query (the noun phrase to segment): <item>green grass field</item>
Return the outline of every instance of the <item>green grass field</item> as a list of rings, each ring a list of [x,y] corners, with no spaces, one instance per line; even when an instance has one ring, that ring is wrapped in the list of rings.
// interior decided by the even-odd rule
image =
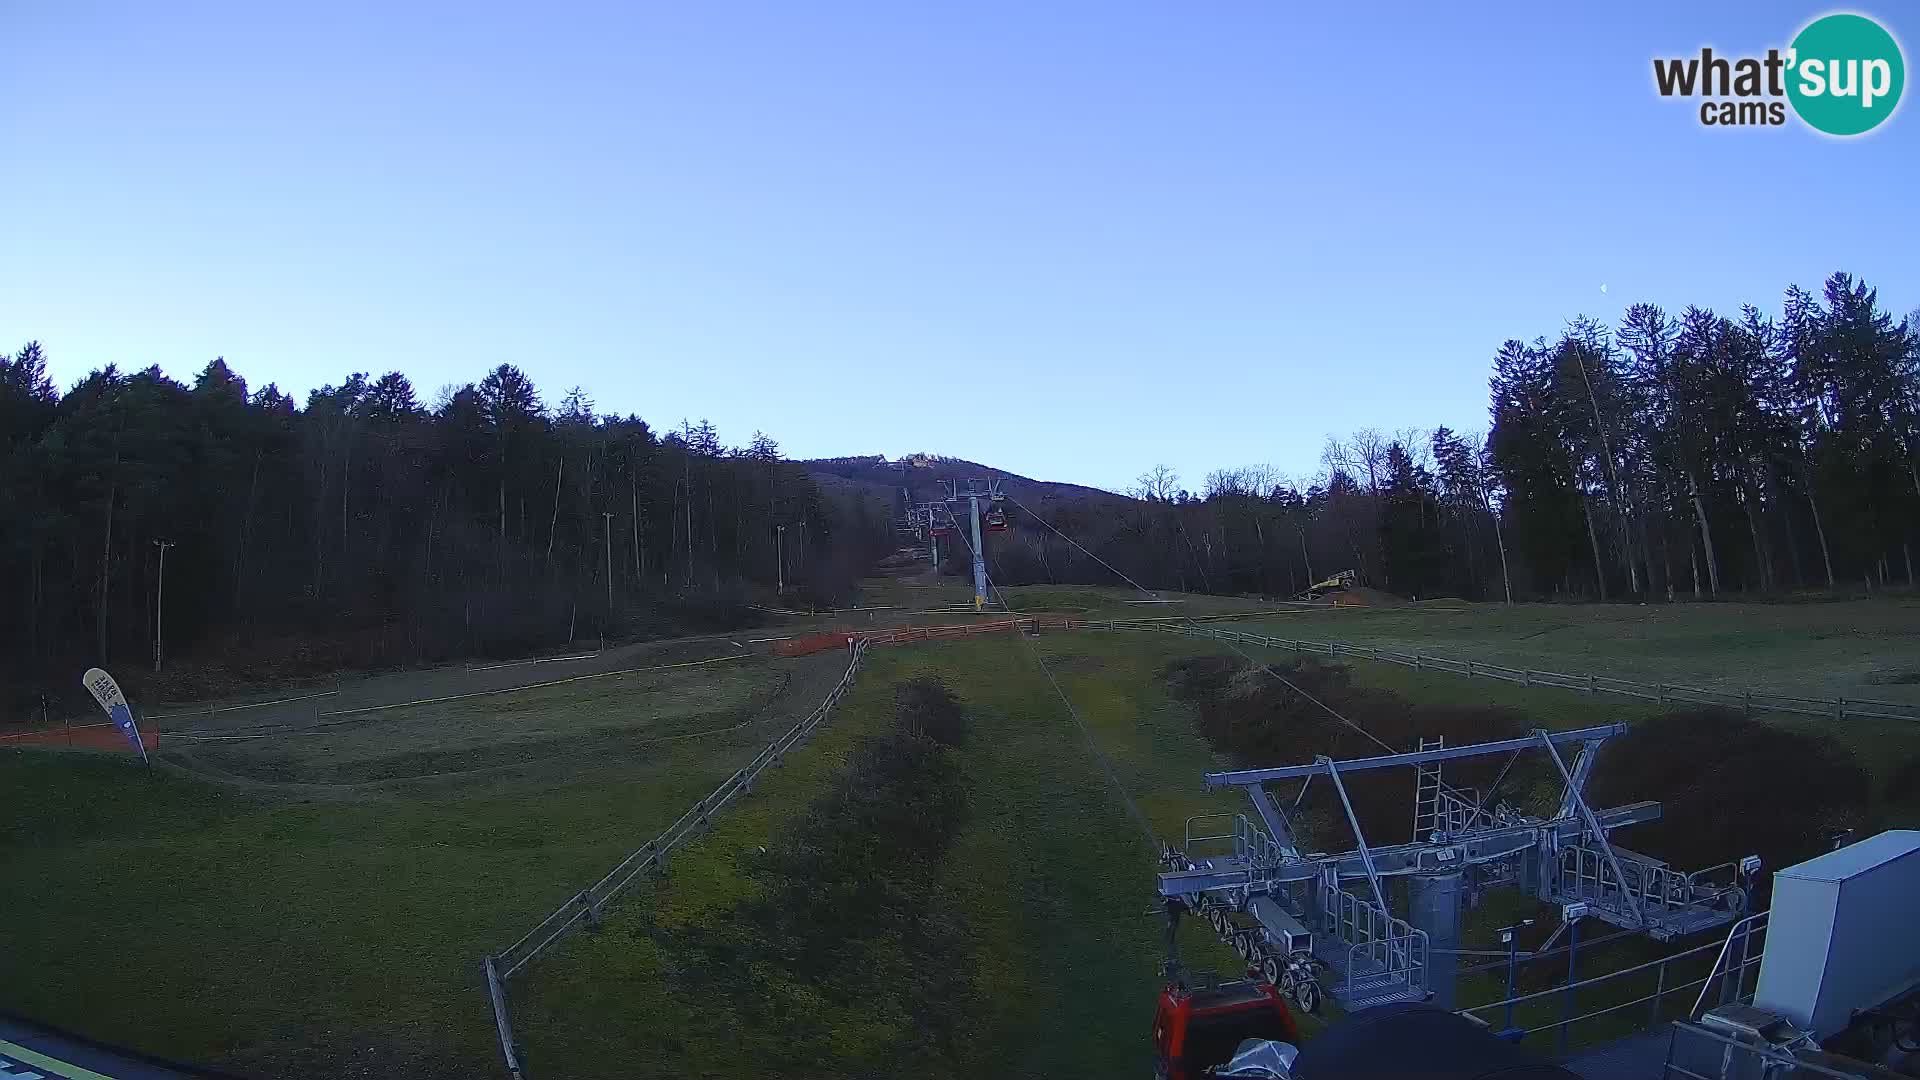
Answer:
[[[724,915],[752,885],[744,869],[783,829],[781,807],[797,808],[825,786],[855,739],[884,725],[895,681],[931,674],[956,689],[975,721],[964,753],[973,811],[949,864],[948,877],[962,892],[988,1010],[977,1021],[975,1075],[1004,1076],[1108,1075],[1139,1069],[1162,949],[1151,908],[1153,860],[1089,752],[1074,720],[1019,638],[992,637],[876,652],[844,714],[808,761],[761,789],[765,801],[727,820],[677,862],[674,877],[634,896],[599,935],[574,938],[515,991],[517,1028],[534,1064],[571,1076],[656,1075],[725,1076],[742,1061],[778,1056],[722,1005],[685,994],[672,957],[660,953],[655,929],[703,925]],[[1195,732],[1190,709],[1167,694],[1160,672],[1174,657],[1219,651],[1198,639],[1059,632],[1032,642],[1157,835],[1178,838],[1189,815],[1243,811],[1237,796],[1203,792],[1199,774],[1226,764]],[[1460,702],[1496,701],[1551,727],[1581,726],[1602,719],[1651,719],[1650,707],[1629,713],[1574,695],[1408,672],[1395,689]],[[862,1009],[815,1003],[818,1017],[853,1049],[882,1038]],[[1493,927],[1538,905],[1518,899],[1484,906],[1468,920],[1466,947],[1494,948]],[[1651,943],[1629,942],[1586,954],[1581,969],[1589,973],[1669,951]],[[1190,961],[1231,971],[1234,961],[1216,944],[1191,931],[1183,941]],[[1504,986],[1497,971],[1463,979],[1462,1004],[1498,999]],[[1313,840],[1331,847],[1349,842],[1343,823],[1309,819],[1304,825]],[[1576,1046],[1616,1034],[1615,1023],[1594,1022],[1575,1034]],[[1557,1000],[1522,1009],[1522,1022],[1544,1023],[1558,1015]],[[1361,682],[1380,686],[1400,668],[1363,671]],[[1631,997],[1651,975],[1608,990]],[[895,1075],[944,1075],[902,1062]],[[1739,838],[1728,836],[1726,858],[1738,857]],[[1619,1031],[1630,1030],[1632,1017],[1617,1015]],[[1586,1007],[1614,1000],[1596,993]]]
[[[120,757],[23,751],[0,753],[10,815],[0,830],[0,969],[33,974],[0,983],[0,1006],[148,1051],[224,1065],[250,1075],[301,1078],[370,1072],[431,1078],[494,1074],[497,1056],[477,965],[685,808],[827,691],[845,660],[832,651],[798,661],[753,660],[607,676],[537,690],[379,712],[332,729],[316,711],[286,713],[267,725],[244,712],[201,719],[201,732],[243,734],[278,724],[306,735],[167,745],[168,767],[149,777]],[[573,937],[511,984],[515,1023],[535,1077],[730,1076],[779,1052],[723,1006],[694,994],[654,930],[711,926],[748,894],[752,861],[831,782],[857,741],[888,723],[897,682],[932,674],[959,694],[974,725],[962,750],[970,813],[943,867],[962,904],[981,1008],[968,1018],[971,1076],[1124,1074],[1141,1068],[1162,943],[1150,906],[1154,860],[1031,650],[1037,650],[1156,835],[1179,838],[1189,814],[1241,811],[1235,797],[1202,791],[1200,773],[1223,765],[1160,679],[1169,659],[1223,650],[1194,638],[1061,631],[1030,640],[1001,636],[875,650],[853,694],[823,732],[676,859],[671,879],[630,892],[598,932]],[[1819,659],[1897,670],[1913,608],[1878,602],[1786,607],[1804,626],[1723,605],[1645,614],[1586,609],[1313,611],[1266,616],[1267,633],[1387,643],[1557,668],[1672,678],[1743,657],[1798,677],[1819,671]],[[1508,705],[1549,728],[1656,716],[1644,704],[1360,662],[1355,679],[1429,703]],[[888,1043],[897,1013],[820,1000],[809,1003],[852,1059]],[[1855,723],[1836,731],[1880,780],[1920,750],[1920,731]],[[1009,596],[1016,607],[1129,616],[1125,591],[1043,588]],[[1231,971],[1230,955],[1189,926],[1188,961]],[[1482,998],[1500,991],[1497,977],[1475,976],[1462,992]],[[1330,846],[1347,841],[1338,822],[1306,822]],[[1505,911],[1486,908],[1469,925],[1476,942]],[[746,721],[737,733],[678,738]],[[903,1061],[891,1075],[935,1075]]]
[[[1833,603],[1617,605],[1468,604],[1447,600],[1388,608],[1300,609],[1268,618],[1245,620],[1245,629],[1272,635],[1348,641],[1519,667],[1718,688],[1748,688],[1811,697],[1845,697],[1920,703],[1920,600],[1884,599]]]
[[[337,1076],[351,1069],[412,1077],[486,1076],[497,1056],[477,965],[678,815],[823,696],[845,660],[827,655],[776,665],[765,660],[647,676],[653,687],[602,680],[578,684],[555,700],[538,691],[508,708],[506,696],[421,712],[417,720],[401,713],[323,737],[229,744],[227,768],[270,776],[270,783],[217,783],[196,773],[198,749],[149,775],[119,756],[0,751],[0,786],[10,809],[0,835],[0,966],[12,974],[0,986],[0,1007],[140,1049],[271,1077]],[[743,720],[755,722],[732,735],[638,745],[642,734],[672,735]],[[429,749],[447,736],[492,741]],[[561,723],[570,721],[581,742],[569,748]]]
[[[542,773],[571,776],[605,762],[645,760],[649,748],[752,719],[787,693],[793,674],[752,658],[725,658],[713,663],[694,661],[689,666],[596,675],[555,685],[362,712],[268,728],[265,737],[227,734],[224,727],[200,737],[176,735],[165,739],[172,761],[221,778],[248,781],[300,794],[422,785],[449,780],[464,784],[499,774],[526,780]]]
[[[1283,610],[1284,606],[1240,598],[1165,591],[1155,594],[1157,601],[1133,589],[1078,585],[994,586],[992,601],[981,617],[1005,618],[1005,611],[998,606],[1001,599],[1020,612],[1041,612],[1095,619],[1123,619]],[[869,610],[841,614],[837,621],[848,626],[967,621],[971,616],[972,578],[918,574],[869,579],[862,584],[860,604]]]
[[[731,906],[749,884],[740,867],[780,829],[783,809],[800,805],[824,786],[854,740],[886,723],[895,682],[922,674],[940,678],[961,697],[974,723],[963,753],[971,793],[969,821],[949,860],[949,879],[963,894],[987,1010],[974,1039],[978,1076],[1120,1075],[1140,1069],[1162,951],[1159,920],[1149,916],[1155,863],[1143,838],[1108,787],[1070,715],[1019,639],[996,637],[936,646],[877,651],[832,730],[678,861],[673,876],[619,910],[599,935],[578,936],[539,963],[515,996],[516,1023],[532,1062],[550,1075],[587,1077],[647,1075],[732,1076],[742,1061],[776,1059],[778,1048],[761,1046],[717,1005],[677,994],[671,959],[653,951],[649,928],[700,924]],[[1237,809],[1229,799],[1200,792],[1198,775],[1218,762],[1191,729],[1185,709],[1160,691],[1156,673],[1178,643],[1071,635],[1039,641],[1066,693],[1159,833],[1176,834],[1188,814]],[[863,1009],[821,1007],[821,1022],[835,1024],[850,1047],[874,1037]],[[1189,960],[1225,967],[1230,955],[1196,933],[1188,934]],[[893,1075],[923,1075],[909,1061]]]

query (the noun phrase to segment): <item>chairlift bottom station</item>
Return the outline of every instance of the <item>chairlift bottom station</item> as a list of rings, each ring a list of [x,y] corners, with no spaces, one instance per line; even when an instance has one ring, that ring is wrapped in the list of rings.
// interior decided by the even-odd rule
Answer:
[[[1662,942],[1729,925],[1747,911],[1760,866],[1756,857],[1688,873],[1611,843],[1613,830],[1660,818],[1660,804],[1644,802],[1594,810],[1584,793],[1603,743],[1628,730],[1624,723],[1455,747],[1427,739],[1413,752],[1337,761],[1323,755],[1310,764],[1208,773],[1207,788],[1240,788],[1254,813],[1189,817],[1181,844],[1164,849],[1157,890],[1172,926],[1184,911],[1198,914],[1254,970],[1305,1011],[1312,1011],[1322,990],[1349,1011],[1374,1005],[1425,1000],[1453,1009],[1461,923],[1470,905],[1492,888],[1516,888],[1577,918],[1590,917]],[[1558,807],[1551,816],[1536,817],[1444,781],[1445,761],[1539,751],[1551,760],[1563,783]],[[1345,776],[1381,768],[1414,768],[1413,841],[1377,847],[1367,842],[1346,789]],[[1324,781],[1334,788],[1357,846],[1337,854],[1300,851],[1289,815],[1266,786],[1286,780]],[[1395,910],[1390,883],[1405,878],[1406,910]],[[1171,955],[1168,974],[1177,982],[1184,977]],[[1561,748],[1577,748],[1569,765]]]

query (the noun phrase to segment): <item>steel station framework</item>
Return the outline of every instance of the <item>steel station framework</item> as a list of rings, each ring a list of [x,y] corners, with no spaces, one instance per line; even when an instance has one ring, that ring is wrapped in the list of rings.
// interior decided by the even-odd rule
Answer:
[[[1326,991],[1346,1008],[1425,998],[1452,1009],[1463,915],[1490,888],[1515,888],[1562,909],[1561,935],[1587,916],[1662,942],[1730,924],[1747,909],[1760,864],[1757,857],[1689,873],[1612,843],[1612,830],[1659,818],[1661,805],[1651,801],[1595,810],[1584,795],[1601,746],[1628,726],[1613,724],[1456,747],[1424,741],[1417,751],[1338,761],[1322,756],[1307,764],[1206,774],[1208,788],[1239,788],[1247,794],[1254,814],[1190,817],[1182,847],[1165,849],[1157,889],[1173,921],[1182,909],[1199,913],[1251,964],[1309,1010],[1321,992],[1317,970],[1328,973]],[[1345,778],[1362,771],[1409,767],[1417,770],[1411,843],[1369,846],[1349,798]],[[1357,847],[1335,854],[1301,852],[1289,815],[1266,785],[1291,780],[1307,785],[1323,776],[1336,792]],[[1563,781],[1558,807],[1550,817],[1532,817],[1492,798],[1520,752],[1543,752]],[[1444,762],[1503,754],[1511,756],[1486,796],[1445,783]],[[1392,905],[1393,879],[1404,879],[1405,916]],[[1578,747],[1569,766],[1562,748]]]

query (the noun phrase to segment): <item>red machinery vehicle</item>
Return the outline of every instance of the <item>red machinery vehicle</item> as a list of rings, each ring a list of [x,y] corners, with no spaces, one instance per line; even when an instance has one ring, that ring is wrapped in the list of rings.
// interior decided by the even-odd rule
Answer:
[[[1270,982],[1247,980],[1205,988],[1190,988],[1179,982],[1169,983],[1159,997],[1153,1028],[1156,1080],[1202,1080],[1209,1070],[1228,1062],[1245,1040],[1269,1040],[1299,1045],[1300,1039],[1294,1019],[1276,988]]]

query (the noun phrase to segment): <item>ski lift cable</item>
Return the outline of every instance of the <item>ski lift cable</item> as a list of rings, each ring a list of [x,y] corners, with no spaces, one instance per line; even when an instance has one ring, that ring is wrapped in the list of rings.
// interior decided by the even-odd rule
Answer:
[[[1066,694],[1036,646],[1019,632],[1017,621],[1019,614],[1008,604],[1003,591],[990,576],[987,585],[1002,608],[1016,619],[1015,630],[1061,701],[1113,790],[1118,796],[1124,809],[1140,829],[1150,851],[1157,857],[1166,846],[1117,775],[1108,756],[1101,749],[1071,700]],[[962,532],[962,540],[972,557],[971,543]]]
[[[1326,712],[1347,727],[1352,729],[1390,754],[1397,752],[1394,748],[1372,733],[1309,693],[1274,669],[1270,664],[1257,660],[1231,640],[1218,638],[1251,664],[1258,666],[1270,676]],[[1315,776],[1309,774],[1297,793],[1294,804],[1296,810],[1302,806]]]
[[[1180,515],[1176,512],[1173,516],[1174,521],[1194,563],[1202,578],[1203,587],[1211,593],[1210,577],[1187,533]]]
[[[1360,734],[1388,753],[1398,753],[1396,749],[1302,688],[1298,684],[1282,675],[1269,664],[1255,658],[1234,642],[1225,638],[1218,638],[1249,662],[1259,667],[1269,675],[1337,720]]]
[[[1112,572],[1140,592],[1156,600],[1161,599],[1157,593],[1142,586],[1102,558],[1085,547],[1022,504],[1012,494],[1007,494],[1006,499],[1075,548]]]
[[[1250,663],[1258,665],[1267,674],[1388,752],[1396,752],[1393,747],[1277,672],[1271,665],[1257,660],[1230,640],[1228,645]],[[1143,594],[1158,599],[1158,594],[1144,587],[1040,517],[1009,493],[1008,500],[1074,547],[1114,573]],[[1183,538],[1191,550],[1191,540],[1185,536],[1182,526]]]
[[[1269,675],[1326,712],[1340,722],[1356,731],[1389,753],[1396,752],[1393,747],[1277,672],[1271,665],[1257,660],[1234,643],[1220,638],[1250,663],[1257,665]],[[1140,592],[1158,600],[1158,595],[1144,587],[1037,515],[1009,493],[1008,500],[1067,542],[1126,581]],[[1191,550],[1191,541],[1186,537],[1182,525],[1182,536]]]

